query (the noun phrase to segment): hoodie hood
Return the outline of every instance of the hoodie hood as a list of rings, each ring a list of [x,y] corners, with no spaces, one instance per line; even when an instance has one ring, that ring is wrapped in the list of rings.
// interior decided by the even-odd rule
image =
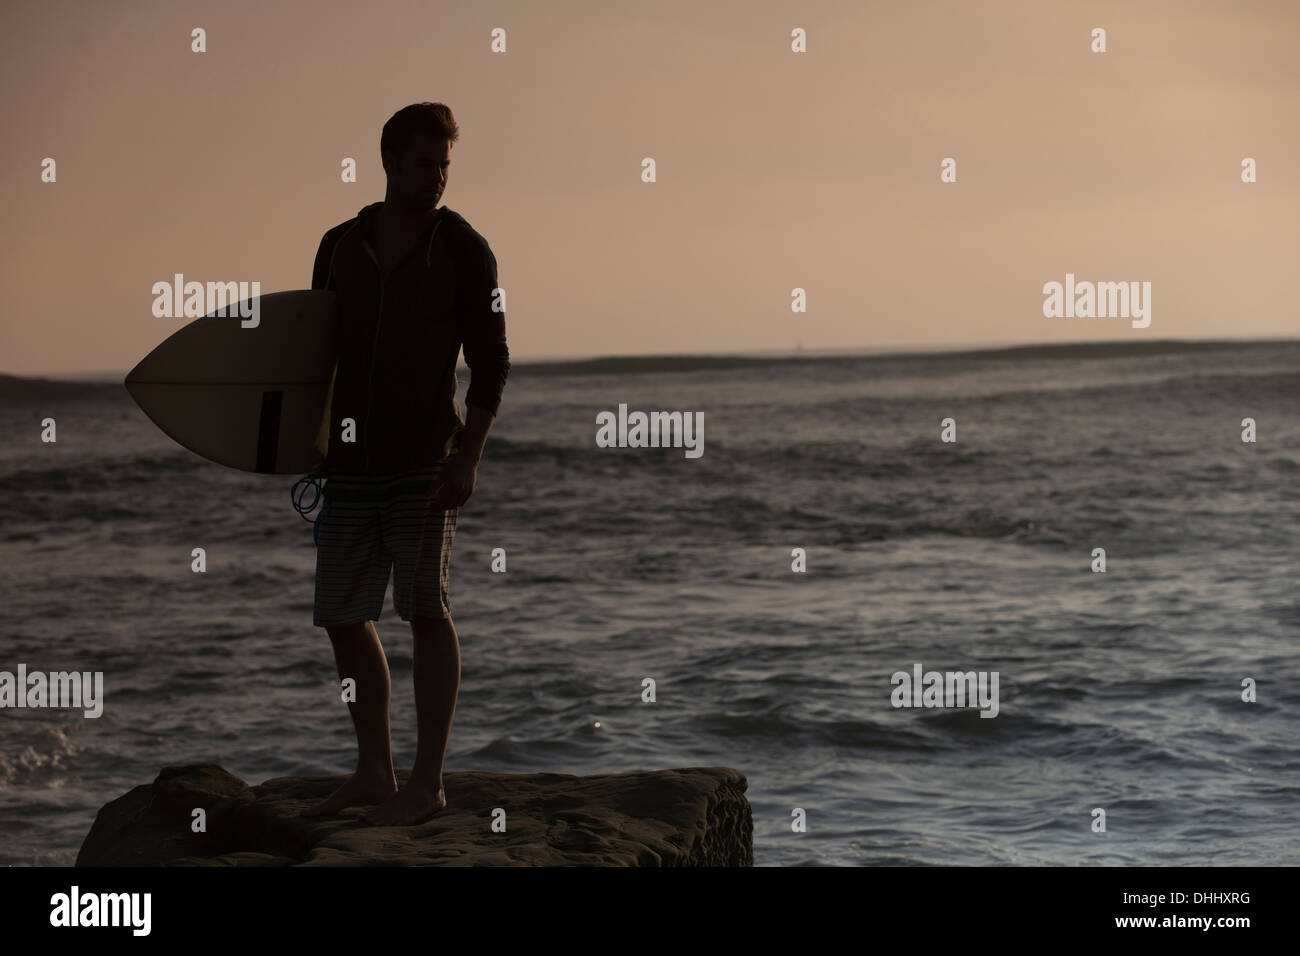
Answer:
[[[426,248],[425,263],[427,267],[430,263],[433,238],[439,228],[445,224],[468,225],[467,221],[459,214],[444,205],[435,210],[436,215],[420,234],[420,238],[425,240]],[[364,242],[374,248],[376,243],[375,234],[377,216],[384,203],[380,201],[364,206],[357,214],[358,227]]]

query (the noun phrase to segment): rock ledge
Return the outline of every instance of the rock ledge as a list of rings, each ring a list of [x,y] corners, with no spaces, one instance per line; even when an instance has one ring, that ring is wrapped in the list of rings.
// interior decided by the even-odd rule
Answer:
[[[465,771],[443,773],[448,807],[427,822],[413,827],[377,827],[360,821],[368,807],[351,808],[332,818],[303,818],[296,815],[340,786],[347,776],[281,777],[252,788],[214,763],[164,768],[152,784],[140,786],[101,808],[81,848],[76,866],[489,866],[500,865],[585,866],[752,866],[752,811],[744,794],[748,783],[741,772],[721,766],[582,776],[556,773],[513,774]],[[207,833],[191,832],[194,808],[206,811]],[[494,809],[505,810],[506,832],[493,832]],[[398,785],[406,783],[407,771],[398,771]]]

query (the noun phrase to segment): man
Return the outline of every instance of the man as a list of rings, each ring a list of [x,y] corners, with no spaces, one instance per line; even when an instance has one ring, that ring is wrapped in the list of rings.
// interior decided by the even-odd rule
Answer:
[[[412,825],[446,807],[441,774],[460,681],[460,649],[448,598],[450,554],[459,509],[475,488],[477,466],[497,411],[510,365],[502,311],[496,311],[497,265],[489,245],[457,212],[436,206],[447,185],[451,149],[459,131],[449,107],[422,102],[400,110],[383,126],[380,151],[387,179],[385,199],[325,233],[316,256],[312,288],[336,290],[339,304],[340,350],[330,411],[330,443],[324,467],[326,507],[319,521],[314,624],[328,629],[340,677],[355,680],[355,702],[348,703],[358,741],[358,768],[346,784],[303,816],[331,815],[348,806],[379,804],[365,819],[379,825]],[[413,628],[418,754],[407,786],[397,789],[391,752],[389,670],[376,628],[392,570],[397,614]],[[465,421],[457,409],[455,365],[462,346],[471,373]]]

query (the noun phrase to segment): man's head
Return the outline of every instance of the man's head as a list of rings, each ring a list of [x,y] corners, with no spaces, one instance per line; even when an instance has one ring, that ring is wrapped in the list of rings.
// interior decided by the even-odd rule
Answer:
[[[450,108],[442,104],[425,102],[406,107],[394,114],[384,126],[381,136],[381,157],[388,181],[385,201],[413,209],[427,210],[435,208],[445,191],[449,168],[451,147],[458,139],[459,131]]]

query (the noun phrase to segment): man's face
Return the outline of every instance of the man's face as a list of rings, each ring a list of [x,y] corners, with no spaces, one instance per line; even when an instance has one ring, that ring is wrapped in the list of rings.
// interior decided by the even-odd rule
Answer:
[[[447,139],[437,140],[418,133],[399,163],[392,154],[385,154],[384,159],[390,195],[402,205],[415,209],[430,210],[436,207],[445,191],[450,163],[451,142]]]

